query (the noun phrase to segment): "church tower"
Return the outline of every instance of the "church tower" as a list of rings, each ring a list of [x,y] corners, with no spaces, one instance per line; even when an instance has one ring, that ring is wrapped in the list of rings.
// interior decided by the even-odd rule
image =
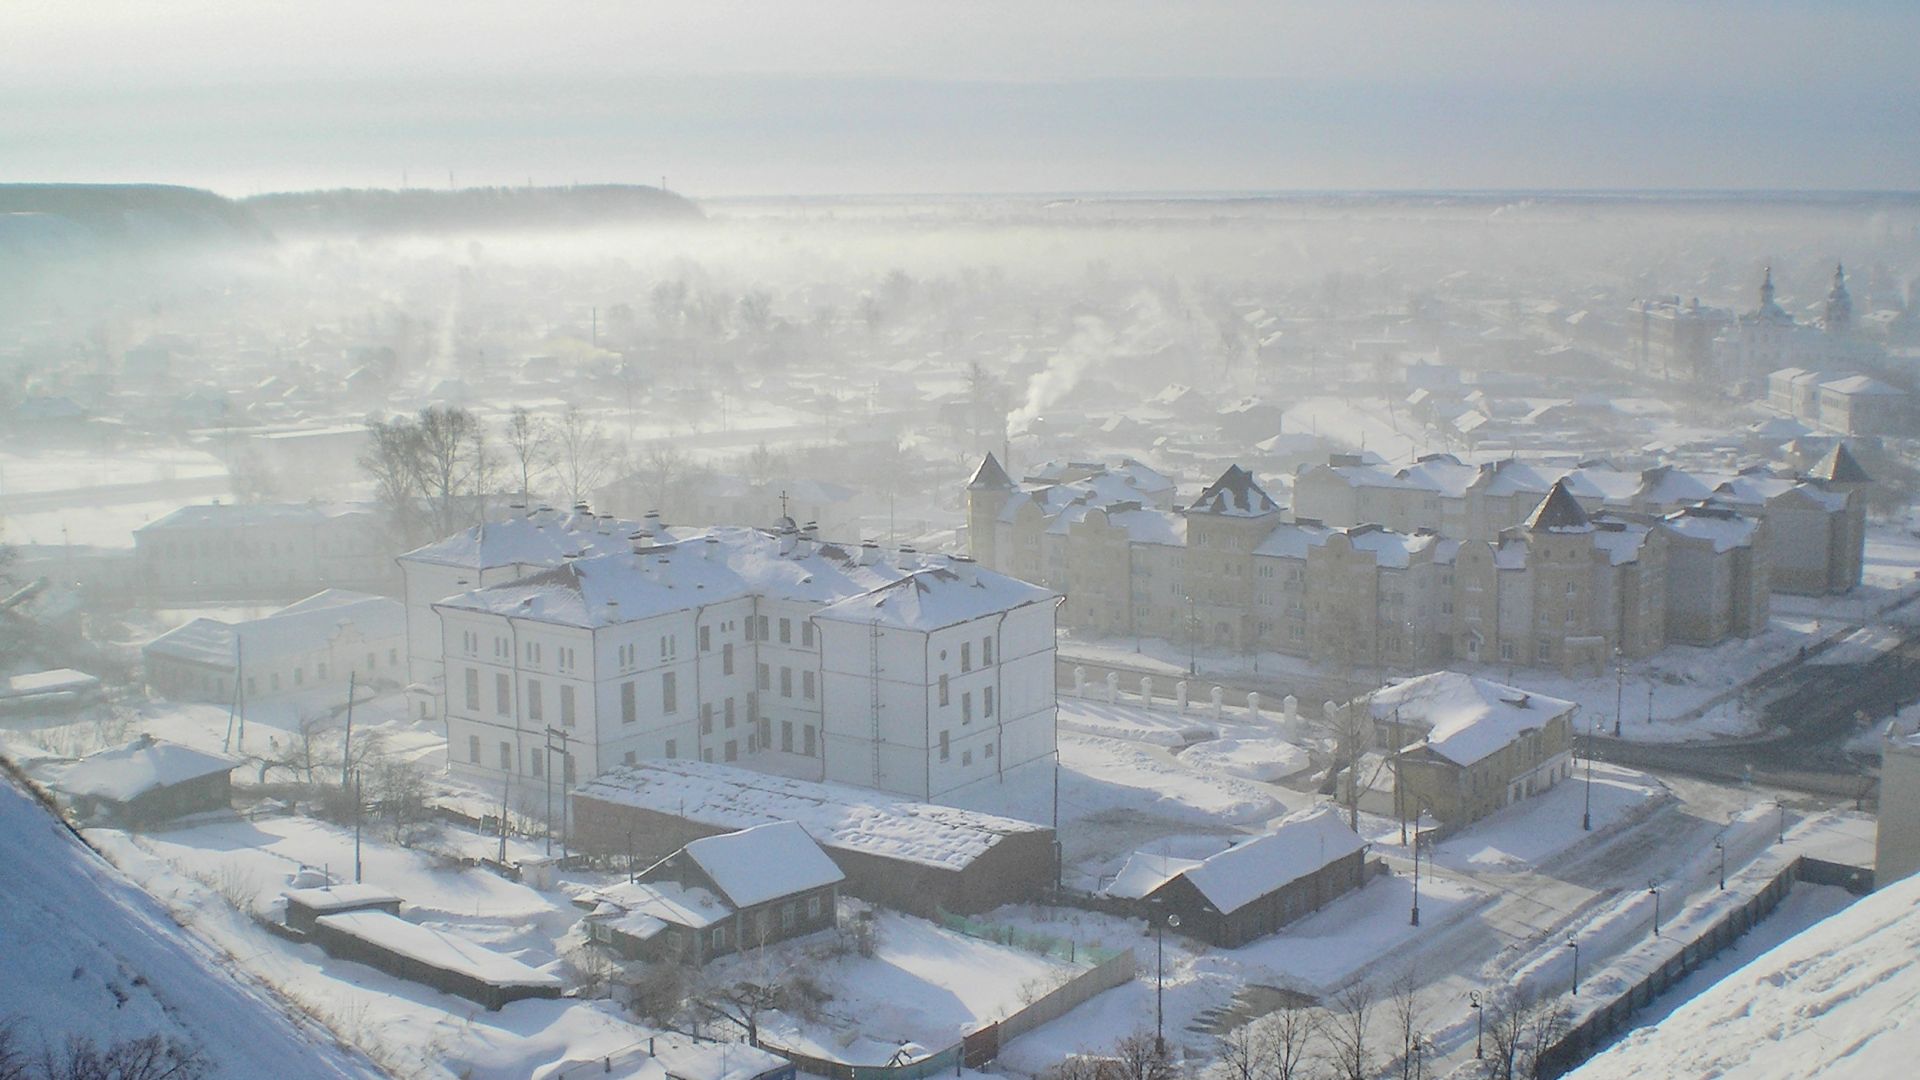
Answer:
[[[999,515],[1017,488],[993,454],[988,452],[967,486],[968,544],[971,556],[981,565],[994,570],[1002,569],[996,549],[996,527]]]
[[[1851,332],[1853,319],[1853,308],[1846,284],[1843,265],[1836,264],[1832,286],[1826,300],[1824,318],[1825,329],[1830,333],[1845,334]]]

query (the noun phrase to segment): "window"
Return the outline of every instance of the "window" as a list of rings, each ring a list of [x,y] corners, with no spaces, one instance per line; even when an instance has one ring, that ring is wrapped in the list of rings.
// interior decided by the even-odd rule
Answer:
[[[970,724],[972,720],[972,708],[973,700],[971,691],[966,691],[961,694],[962,716],[962,720],[963,724]]]
[[[661,636],[660,641],[660,658],[664,660],[671,659],[677,651],[677,639],[673,636]]]
[[[496,714],[503,716],[510,715],[512,710],[511,705],[512,699],[509,676],[505,673],[496,673],[495,685],[496,693]]]
[[[803,748],[802,752],[804,756],[812,757],[816,755],[816,731],[814,725],[805,725],[802,732],[803,736]]]
[[[701,751],[701,760],[706,763],[713,763],[714,759],[713,749],[704,747]]]
[[[802,646],[806,648],[812,648],[815,643],[815,627],[810,621],[802,623]]]
[[[735,762],[738,758],[738,744],[737,740],[728,740],[725,745],[725,751],[724,760],[728,762]]]
[[[700,734],[711,734],[713,729],[713,708],[711,703],[703,703],[700,707]]]
[[[1542,637],[1537,640],[1536,656],[1540,660],[1550,660],[1553,652],[1553,644],[1550,638]]]
[[[962,755],[962,764],[964,768],[972,765],[972,750],[965,750]]]
[[[719,926],[714,928],[711,935],[712,949],[717,952],[726,949],[727,934],[725,926]]]
[[[703,626],[698,630],[699,650],[704,653],[711,651],[711,627]]]
[[[723,645],[723,675],[734,675],[734,644],[730,642]]]
[[[983,691],[983,717],[990,719],[994,717],[995,703],[995,692],[993,687],[985,687]]]
[[[630,766],[636,764],[637,760],[636,752],[632,751],[626,751],[623,755],[623,764]]]
[[[993,653],[993,639],[990,637],[984,637],[981,643],[981,660],[983,667],[994,664]]]
[[[962,642],[960,648],[960,669],[963,673],[971,671],[972,666],[971,659],[972,655],[971,642]]]
[[[561,646],[556,649],[558,670],[565,672],[573,670],[574,650],[570,647]]]
[[[477,735],[469,735],[468,742],[469,761],[475,764],[479,764],[481,760],[481,750],[480,737]]]
[[[769,636],[770,620],[768,616],[762,615],[756,617],[757,628],[757,638],[761,641],[765,641],[769,640]]]
[[[477,652],[477,634],[471,631],[462,631],[462,641],[463,651],[468,655],[475,655]]]
[[[754,616],[748,616],[745,621],[745,639],[750,642],[754,640],[755,636],[754,627]]]
[[[771,670],[768,664],[762,663],[757,665],[757,688],[761,690],[770,689],[771,679]]]
[[[465,672],[465,694],[466,708],[470,711],[476,712],[480,709],[479,671],[475,668],[468,668]]]
[[[571,685],[561,685],[560,690],[560,722],[562,727],[575,727],[575,687]]]
[[[791,698],[793,694],[793,672],[791,667],[783,666],[781,669],[780,690],[782,698]]]
[[[539,751],[531,754],[529,759],[530,775],[535,778],[544,778],[544,772],[545,756],[547,752],[543,746]]]
[[[733,697],[728,697],[723,701],[724,721],[726,727],[730,728],[734,726],[736,717],[735,700]]]
[[[806,916],[809,920],[818,919],[821,915],[823,907],[822,898],[818,893],[808,897],[806,905]]]
[[[950,737],[948,732],[943,730],[940,734],[939,739],[939,760],[943,762],[950,760]]]
[[[983,757],[989,759],[995,757],[995,747],[990,741],[983,749]]]
[[[499,760],[501,769],[510,771],[512,767],[512,748],[510,742],[502,741],[499,745]]]
[[[771,720],[766,717],[761,717],[756,720],[757,732],[757,741],[753,743],[762,749],[770,747],[772,738]]]
[[[810,701],[816,698],[816,677],[814,672],[809,670],[802,672],[803,698]]]
[[[670,714],[677,712],[677,695],[676,672],[669,671],[662,674],[662,702],[663,712]]]
[[[1509,641],[1501,641],[1499,648],[1499,655],[1501,660],[1506,661],[1514,660],[1516,656],[1516,650],[1513,642]]]
[[[634,681],[629,680],[622,683],[620,690],[620,697],[621,719],[623,724],[634,723],[637,719],[637,704],[636,685]]]
[[[665,756],[669,759],[677,759],[677,740],[670,739],[665,741]]]
[[[799,916],[799,904],[791,901],[782,905],[780,912],[780,923],[782,931],[789,931],[797,924]]]
[[[784,752],[791,753],[794,749],[794,724],[790,721],[783,721],[781,731],[781,745],[780,749]]]
[[[526,682],[527,696],[527,715],[529,720],[537,722],[542,721],[544,717],[544,706],[541,682],[537,679],[528,678]]]
[[[938,680],[938,704],[943,707],[949,705],[949,679],[947,675],[941,674]]]
[[[791,632],[792,626],[790,618],[782,617],[779,621],[779,639],[781,644],[791,644],[792,636]]]

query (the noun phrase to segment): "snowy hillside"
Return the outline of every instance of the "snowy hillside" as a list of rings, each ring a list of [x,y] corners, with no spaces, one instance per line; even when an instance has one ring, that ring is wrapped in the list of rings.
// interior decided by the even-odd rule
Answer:
[[[1868,1080],[1909,1075],[1920,1048],[1920,1020],[1914,1009],[1920,998],[1920,970],[1912,962],[1920,946],[1920,876],[1896,882],[1765,953],[1679,1009],[1654,1028],[1640,1030],[1569,1075],[1582,1080],[1637,1076],[1739,1077],[1743,1080]]]
[[[293,1016],[261,986],[230,974],[230,964],[194,935],[181,929],[157,904],[81,843],[10,776],[0,776],[0,887],[0,1023],[16,1023],[16,1048],[63,1047],[69,1037],[81,1036],[105,1043],[157,1034],[192,1044],[207,1058],[210,1076],[243,1080],[265,1076],[296,1078],[378,1077],[379,1071],[356,1055],[339,1049],[327,1033]]]

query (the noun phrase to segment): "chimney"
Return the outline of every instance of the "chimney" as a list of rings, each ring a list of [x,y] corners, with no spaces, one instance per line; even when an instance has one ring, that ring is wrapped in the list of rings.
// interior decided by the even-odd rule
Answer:
[[[978,565],[973,558],[963,555],[954,555],[949,557],[948,564],[950,569],[963,584],[970,585],[978,585]]]
[[[608,623],[615,623],[619,622],[619,601],[616,599],[610,599],[606,602],[607,616]]]
[[[716,537],[710,535],[705,538],[701,548],[703,557],[710,562],[718,560],[720,544]]]
[[[865,566],[871,566],[879,562],[879,549],[877,543],[872,540],[866,540],[861,543],[857,561],[858,565]]]

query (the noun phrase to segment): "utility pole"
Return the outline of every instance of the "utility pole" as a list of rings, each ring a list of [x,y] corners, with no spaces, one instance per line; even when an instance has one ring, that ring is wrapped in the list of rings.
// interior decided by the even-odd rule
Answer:
[[[353,775],[352,787],[355,804],[354,861],[356,885],[362,882],[361,837],[363,812],[364,806],[360,773],[357,769]]]
[[[345,731],[343,741],[342,782],[343,790],[348,786],[351,763],[351,743],[353,710],[357,673],[350,670],[349,689],[345,717]]]

